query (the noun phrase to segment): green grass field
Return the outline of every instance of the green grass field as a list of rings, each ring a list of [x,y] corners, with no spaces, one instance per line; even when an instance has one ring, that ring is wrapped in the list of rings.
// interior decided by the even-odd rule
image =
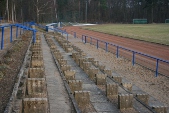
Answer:
[[[169,24],[106,24],[104,25],[88,26],[82,28],[94,31],[97,31],[105,33],[119,36],[123,36],[123,37],[136,39],[156,43],[167,45],[169,45]]]

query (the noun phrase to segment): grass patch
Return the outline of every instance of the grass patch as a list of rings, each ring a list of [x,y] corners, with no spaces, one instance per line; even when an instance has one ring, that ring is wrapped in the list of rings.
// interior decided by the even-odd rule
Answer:
[[[90,26],[82,27],[89,30],[101,32],[114,35],[121,36],[128,38],[131,38],[145,41],[150,42],[162,44],[167,45],[169,45],[169,24],[107,24],[105,25]]]

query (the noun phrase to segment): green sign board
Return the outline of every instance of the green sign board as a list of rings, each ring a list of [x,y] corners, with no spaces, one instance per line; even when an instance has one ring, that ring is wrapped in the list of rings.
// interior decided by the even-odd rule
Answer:
[[[133,24],[147,24],[147,19],[133,19]]]

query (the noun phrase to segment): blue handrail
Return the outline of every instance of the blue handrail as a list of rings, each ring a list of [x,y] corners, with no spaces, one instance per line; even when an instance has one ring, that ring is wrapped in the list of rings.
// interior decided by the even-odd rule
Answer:
[[[0,29],[2,29],[1,42],[1,51],[4,47],[4,35],[5,29],[3,28],[8,27],[10,27],[10,41],[11,43],[13,41],[12,36],[13,36],[12,33],[13,35],[12,28],[14,25],[16,28],[16,39],[18,36],[18,28],[32,31],[34,35],[33,36],[33,43],[37,42],[36,41],[36,37],[35,32],[36,34],[37,30],[30,28],[26,26],[24,26],[25,22],[22,26],[22,24],[12,24],[0,26]],[[21,34],[21,29],[20,31],[20,36]]]

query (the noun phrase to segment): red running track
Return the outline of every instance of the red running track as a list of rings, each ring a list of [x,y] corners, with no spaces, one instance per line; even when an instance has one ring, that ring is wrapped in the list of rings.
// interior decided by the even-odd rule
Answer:
[[[100,40],[118,45],[135,51],[143,53],[149,55],[165,60],[169,61],[169,46],[162,45],[158,44],[151,43],[143,41],[136,40],[128,38],[120,37],[111,35],[98,32],[86,30],[85,29],[81,29],[81,27],[69,26],[70,27],[66,27],[62,28],[67,30],[66,31],[70,34],[73,34],[73,32],[76,32],[76,36],[79,38],[82,38],[82,35],[86,35],[91,37],[96,38]],[[140,64],[154,70],[156,69],[156,60],[151,59],[144,56],[143,56],[136,54],[136,58],[135,61]],[[159,71],[161,74],[169,76],[169,64],[161,62],[159,62]],[[119,55],[122,56],[123,56],[131,60],[132,58],[132,53],[130,52],[125,51],[121,49],[119,49]],[[108,49],[109,51],[114,53],[116,52],[116,48],[112,46],[108,45]],[[105,48],[105,43],[99,42],[99,47]],[[92,43],[96,45],[96,41],[93,40]],[[90,42],[90,40],[91,39],[87,38],[87,42]]]

